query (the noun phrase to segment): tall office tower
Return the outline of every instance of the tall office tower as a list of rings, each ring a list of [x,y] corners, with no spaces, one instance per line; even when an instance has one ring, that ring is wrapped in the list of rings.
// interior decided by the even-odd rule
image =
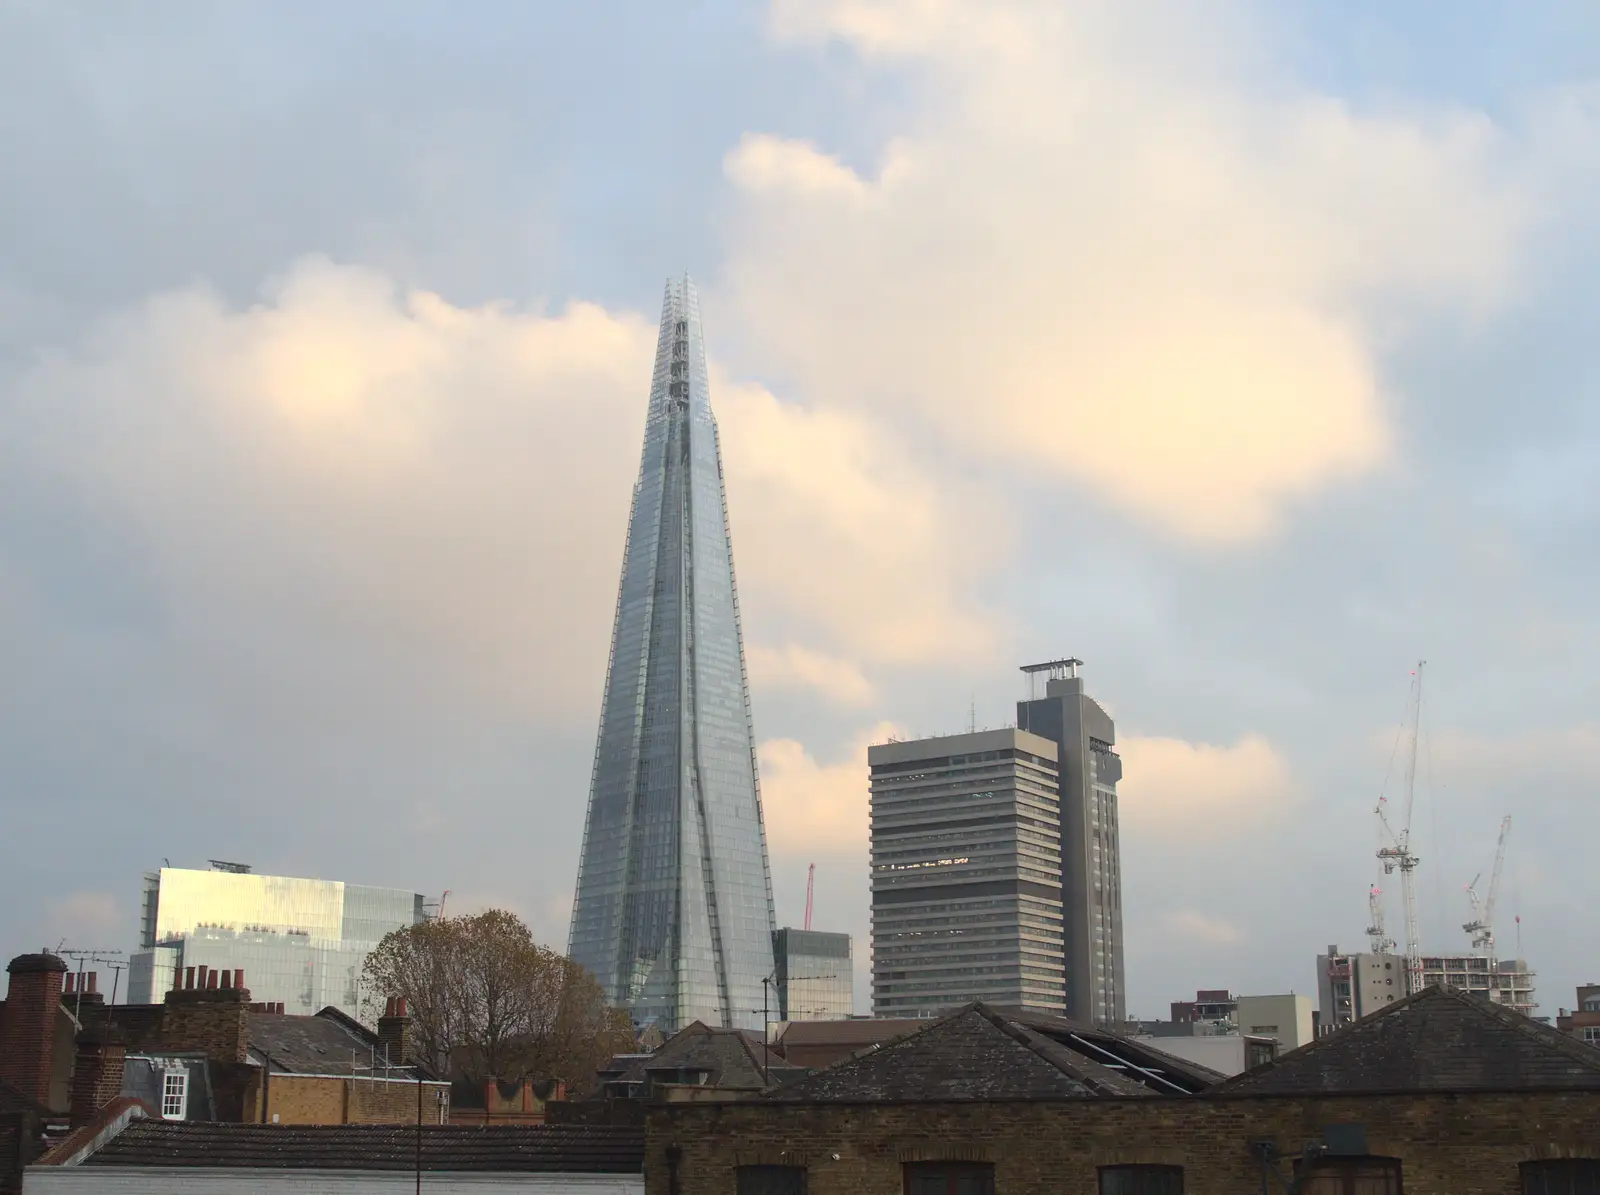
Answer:
[[[1060,845],[1057,786],[1057,747],[1052,741],[1020,730],[1007,729],[872,746],[869,750],[872,888],[873,1008],[877,1017],[924,1017],[971,1000],[1059,1015],[1064,1011]]]
[[[784,927],[777,930],[774,939],[777,1002],[771,1020],[786,1021],[846,1019],[853,1014],[853,978],[850,934]]]
[[[1017,704],[1017,726],[1053,741],[1059,750],[1066,985],[1066,1015],[1074,1019],[1109,1026],[1120,1026],[1126,1018],[1120,856],[1116,785],[1121,776],[1121,759],[1114,753],[1115,733],[1113,720],[1084,690],[1077,658],[1024,666],[1030,688],[1030,698]]]
[[[335,881],[261,875],[240,864],[214,863],[211,871],[168,867],[144,875],[140,951],[130,956],[128,998],[131,1003],[159,1003],[186,969],[204,967],[209,972],[242,970],[253,1000],[284,1004],[286,1013],[311,1015],[330,1005],[356,1017],[360,1014],[360,978],[366,957],[388,933],[423,920],[423,895],[406,891],[359,886]]]
[[[709,403],[706,361],[696,292],[686,277],[667,284],[645,430],[641,468],[633,497],[569,940],[569,955],[594,973],[612,1002],[628,1008],[635,1022],[670,1034],[696,1020],[715,1026],[760,1027],[764,981],[772,977],[774,914],[716,424]]]

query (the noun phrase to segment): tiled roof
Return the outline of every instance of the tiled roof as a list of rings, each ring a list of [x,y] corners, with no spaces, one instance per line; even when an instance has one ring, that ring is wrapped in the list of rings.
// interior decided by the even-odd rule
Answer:
[[[741,1030],[707,1026],[697,1021],[677,1033],[652,1054],[629,1059],[616,1082],[645,1082],[650,1071],[668,1068],[704,1068],[710,1072],[706,1080],[707,1085],[717,1087],[759,1089],[794,1072],[788,1062],[775,1053],[768,1054],[764,1075],[763,1055],[769,1053],[758,1038]]]
[[[795,1021],[785,1026],[777,1040],[784,1049],[791,1046],[836,1045],[866,1046],[911,1032],[930,1023],[926,1020],[862,1018],[858,1019],[827,1021]]]
[[[301,1126],[138,1120],[84,1161],[83,1165],[413,1171],[419,1134],[414,1126],[368,1125]],[[611,1126],[426,1126],[420,1133],[423,1171],[640,1173],[642,1169],[644,1130]]]
[[[1431,986],[1312,1043],[1218,1085],[1209,1095],[1235,1095],[1426,1091],[1600,1089],[1600,1052],[1509,1008],[1452,988]]]
[[[926,1101],[1122,1097],[1149,1097],[1156,1092],[1125,1068],[1117,1069],[982,1004],[971,1004],[894,1041],[768,1093],[764,1098],[784,1102],[922,1102]]]
[[[413,1067],[385,1066],[377,1037],[357,1021],[331,1007],[313,1016],[258,1013],[249,1013],[250,1054],[260,1063],[270,1058],[273,1073],[344,1075],[355,1073],[403,1078],[414,1078]]]

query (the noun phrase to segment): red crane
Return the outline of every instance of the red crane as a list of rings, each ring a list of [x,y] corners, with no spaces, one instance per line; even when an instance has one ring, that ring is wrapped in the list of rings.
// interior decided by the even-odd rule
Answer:
[[[803,927],[807,932],[811,929],[813,902],[815,863],[809,864],[804,914]]]

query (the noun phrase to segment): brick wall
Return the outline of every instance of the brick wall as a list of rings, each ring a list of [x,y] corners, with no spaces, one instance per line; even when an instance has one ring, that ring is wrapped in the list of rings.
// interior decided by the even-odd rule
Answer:
[[[96,1112],[121,1094],[126,1049],[121,1037],[114,1029],[92,1028],[79,1033],[75,1066],[72,1078],[70,1121],[73,1127],[80,1127],[95,1118]]]
[[[1184,1166],[1186,1195],[1235,1195],[1262,1190],[1262,1171],[1249,1151],[1252,1140],[1270,1139],[1283,1154],[1296,1155],[1331,1123],[1364,1124],[1371,1153],[1402,1159],[1406,1195],[1519,1195],[1519,1162],[1550,1156],[1600,1157],[1600,1092],[1295,1098],[1086,1100],[1069,1102],[827,1106],[753,1104],[663,1105],[650,1108],[645,1175],[648,1195],[669,1195],[668,1148],[681,1150],[678,1191],[695,1195],[734,1195],[736,1165],[768,1163],[807,1165],[809,1195],[900,1195],[904,1161],[969,1160],[994,1162],[997,1195],[1094,1195],[1099,1165],[1159,1162]],[[1289,1162],[1279,1162],[1279,1174],[1289,1177]]]
[[[400,1081],[382,1081],[358,1077],[274,1075],[270,1079],[268,1119],[276,1115],[280,1124],[415,1124],[417,1119],[417,1084]],[[431,1082],[423,1085],[423,1123],[440,1123],[441,1104],[448,1119],[448,1086]]]
[[[21,1190],[23,1167],[32,1161],[37,1151],[39,1125],[32,1113],[20,1112],[0,1112],[0,1195],[13,1195]]]
[[[215,988],[209,989],[171,990],[166,997],[160,1032],[160,1044],[172,1050],[204,1051],[213,1062],[242,1064],[247,1061],[248,1043],[249,991],[241,988]]]
[[[0,1080],[39,1105],[50,1105],[56,1029],[66,964],[54,954],[43,953],[17,956],[8,965],[9,978],[5,1017],[0,1023]]]

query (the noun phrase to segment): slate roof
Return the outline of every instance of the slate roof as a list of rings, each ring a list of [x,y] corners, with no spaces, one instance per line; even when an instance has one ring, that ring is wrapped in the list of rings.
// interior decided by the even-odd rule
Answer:
[[[1157,1051],[1141,1051],[1140,1060],[1131,1066],[1125,1040],[1057,1018],[1033,1018],[1057,1037],[1024,1023],[1021,1018],[974,1002],[904,1036],[765,1094],[764,1099],[781,1102],[918,1102],[1019,1099],[1148,1098],[1164,1091],[1176,1094],[1207,1085],[1212,1079],[1186,1073],[1177,1081],[1169,1080]],[[1088,1034],[1104,1044],[1101,1056],[1087,1046]]]
[[[650,1078],[650,1071],[668,1068],[706,1068],[710,1073],[706,1080],[708,1086],[757,1090],[795,1074],[795,1069],[778,1054],[769,1052],[758,1038],[742,1030],[707,1026],[697,1020],[677,1033],[652,1054],[629,1059],[621,1072],[610,1081],[644,1083]],[[766,1075],[763,1071],[764,1053],[766,1057]]]
[[[81,1164],[91,1166],[200,1167],[406,1171],[415,1169],[418,1132],[414,1126],[372,1125],[302,1126],[151,1121],[135,1121]],[[420,1133],[424,1171],[583,1173],[641,1173],[645,1135],[640,1127],[594,1126],[426,1126]]]
[[[251,1012],[249,1016],[250,1055],[257,1063],[266,1064],[269,1058],[271,1072],[326,1075],[375,1074],[397,1078],[416,1078],[415,1068],[407,1066],[385,1067],[377,1036],[355,1019],[331,1007],[311,1016]]]
[[[1504,1091],[1600,1089],[1600,1052],[1515,1010],[1451,987],[1429,987],[1299,1049],[1218,1085],[1207,1095],[1236,1095],[1499,1090]]]

